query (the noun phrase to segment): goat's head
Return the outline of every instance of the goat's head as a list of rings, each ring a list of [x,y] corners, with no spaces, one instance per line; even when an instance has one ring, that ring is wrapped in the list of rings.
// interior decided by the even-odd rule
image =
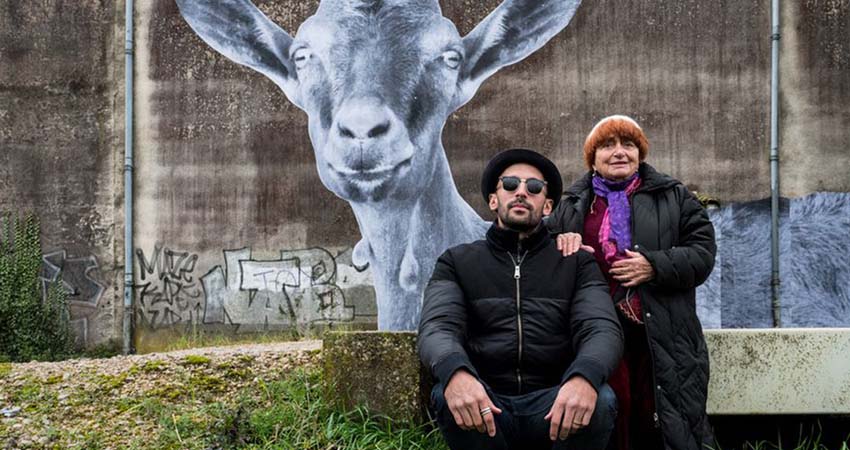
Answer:
[[[506,0],[468,35],[462,38],[452,22],[442,16],[437,0],[323,0],[317,12],[303,23],[293,39],[247,0],[177,0],[182,14],[202,39],[228,58],[258,70],[279,85],[289,99],[309,115],[309,134],[315,150],[319,174],[324,184],[337,195],[352,202],[380,202],[387,199],[406,200],[417,196],[430,181],[439,156],[441,130],[449,114],[470,100],[482,82],[501,67],[519,61],[543,45],[569,22],[581,0]]]

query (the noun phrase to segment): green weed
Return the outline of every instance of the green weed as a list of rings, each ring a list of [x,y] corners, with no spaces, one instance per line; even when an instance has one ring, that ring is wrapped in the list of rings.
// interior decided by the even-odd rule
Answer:
[[[208,357],[200,355],[188,355],[184,357],[183,362],[186,365],[206,365],[210,363],[211,359]]]
[[[257,334],[253,333],[236,335],[227,333],[215,332],[209,332],[198,329],[194,331],[186,334],[182,334],[175,339],[173,339],[163,351],[167,351],[182,350],[196,348],[225,346],[241,344],[262,344],[278,342],[285,342],[302,339],[316,338],[317,334],[300,334],[293,331],[287,330]]]
[[[38,276],[42,265],[42,257],[40,237],[40,224],[35,214],[29,213],[20,218],[15,214],[0,212],[0,315],[3,319],[0,323],[0,361],[56,360],[71,356],[74,338],[69,325],[69,313],[66,290],[61,286],[61,279],[47,284],[45,292]]]
[[[182,387],[171,384],[165,384],[165,385],[157,387],[148,391],[147,394],[155,398],[169,400],[175,400],[183,396],[186,393]]]
[[[42,388],[41,383],[34,381],[30,381],[20,387],[17,391],[12,393],[12,400],[18,402],[32,402],[37,400],[40,396],[42,392]]]
[[[189,377],[188,385],[192,388],[198,391],[203,391],[209,393],[217,393],[225,390],[226,386],[226,382],[220,377],[215,375],[200,374],[196,374]]]
[[[772,441],[762,440],[751,442],[746,442],[741,446],[741,450],[850,450],[850,435],[847,436],[844,441],[838,449],[831,449],[821,442],[823,431],[819,422],[809,428],[800,425],[796,444],[783,443],[781,436],[777,436],[777,441]],[[720,446],[715,450],[729,450],[728,446],[727,448]]]
[[[49,385],[53,384],[57,384],[63,380],[63,376],[61,375],[49,375],[44,381],[44,383]]]
[[[277,380],[261,381],[246,388],[230,401],[222,402],[179,404],[167,404],[149,399],[134,406],[134,413],[155,418],[161,431],[148,442],[129,443],[130,448],[199,448],[312,449],[426,449],[443,450],[447,448],[438,432],[395,422],[388,418],[373,418],[363,409],[345,413],[335,410],[324,402],[321,392],[321,373],[319,369],[297,371]],[[218,377],[192,376],[190,381],[201,393],[215,391],[224,380]]]
[[[129,375],[130,374],[126,372],[124,372],[116,375],[102,374],[97,375],[97,382],[101,389],[103,389],[108,392],[112,390],[117,389],[124,385]]]
[[[144,363],[139,369],[143,372],[154,372],[163,371],[166,366],[165,362],[160,360],[149,360]]]

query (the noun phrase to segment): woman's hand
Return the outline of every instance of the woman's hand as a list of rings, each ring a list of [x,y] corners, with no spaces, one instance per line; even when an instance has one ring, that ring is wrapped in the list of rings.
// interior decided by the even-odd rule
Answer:
[[[588,245],[582,245],[582,237],[579,233],[567,233],[559,234],[556,238],[557,249],[562,252],[563,257],[571,255],[581,249],[585,250],[591,253],[594,253],[594,248]]]
[[[655,272],[652,266],[642,254],[628,250],[625,251],[627,258],[614,262],[609,271],[613,278],[619,282],[624,287],[634,287],[649,281],[655,277]]]

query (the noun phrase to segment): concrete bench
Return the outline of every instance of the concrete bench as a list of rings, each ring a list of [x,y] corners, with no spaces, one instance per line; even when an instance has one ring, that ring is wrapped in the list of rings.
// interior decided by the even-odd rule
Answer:
[[[850,415],[850,328],[790,328],[785,329],[748,329],[706,330],[705,335],[710,354],[711,371],[707,409],[711,415],[837,414]]]
[[[850,329],[729,329],[705,331],[711,362],[711,377],[707,410],[711,415],[730,415],[823,414],[850,415]],[[427,376],[422,373],[416,352],[416,334],[412,332],[327,332],[323,350],[328,398],[339,406],[348,409],[360,404],[376,414],[414,422],[423,419],[422,408],[427,398]]]

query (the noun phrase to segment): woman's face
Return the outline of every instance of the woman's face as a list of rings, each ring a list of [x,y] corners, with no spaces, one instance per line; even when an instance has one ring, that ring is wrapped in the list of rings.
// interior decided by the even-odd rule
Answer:
[[[593,167],[602,177],[614,181],[621,181],[626,179],[638,171],[639,163],[639,150],[636,144],[631,140],[618,137],[612,137],[605,141],[596,149]]]

